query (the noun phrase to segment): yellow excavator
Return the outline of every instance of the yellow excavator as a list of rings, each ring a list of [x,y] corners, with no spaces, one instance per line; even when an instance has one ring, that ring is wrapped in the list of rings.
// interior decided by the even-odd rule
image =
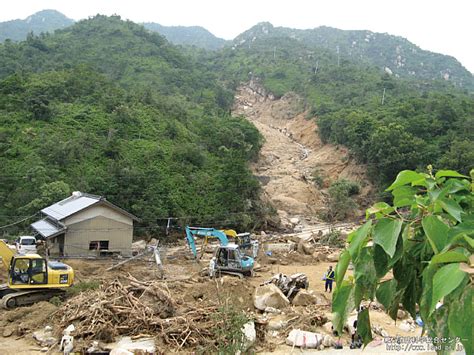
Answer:
[[[61,295],[69,287],[73,284],[74,278],[74,270],[69,266],[60,262],[48,261],[37,254],[15,255],[14,251],[10,249],[4,241],[0,240],[0,259],[1,263],[8,271],[8,283],[0,285],[0,306],[9,309],[18,306],[28,305],[40,301],[49,299],[54,296]]]

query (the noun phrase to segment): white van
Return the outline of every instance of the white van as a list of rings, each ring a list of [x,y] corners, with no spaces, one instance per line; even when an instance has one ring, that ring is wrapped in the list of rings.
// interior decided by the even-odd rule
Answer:
[[[19,254],[32,254],[37,253],[36,242],[36,238],[32,236],[21,236],[17,239],[16,244],[16,249]]]

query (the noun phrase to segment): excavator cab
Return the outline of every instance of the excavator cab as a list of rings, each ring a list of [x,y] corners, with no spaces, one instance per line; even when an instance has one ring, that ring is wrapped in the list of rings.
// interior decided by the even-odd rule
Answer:
[[[37,254],[15,255],[11,249],[2,241],[0,241],[0,259],[4,267],[8,269],[8,283],[0,286],[0,304],[5,308],[12,308],[19,305],[27,305],[42,300],[46,300],[55,295],[61,294],[65,288],[69,287],[73,284],[74,278],[74,270],[69,266],[59,262],[49,262]]]
[[[229,244],[225,246],[220,246],[216,249],[215,253],[216,261],[216,270],[223,272],[237,273],[247,275],[251,275],[254,264],[254,260],[252,258],[242,254],[240,250],[238,245],[233,244]]]

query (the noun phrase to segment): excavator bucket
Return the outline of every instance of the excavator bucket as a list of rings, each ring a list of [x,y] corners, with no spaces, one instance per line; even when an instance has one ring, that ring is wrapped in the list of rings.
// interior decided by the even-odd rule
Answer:
[[[14,253],[8,246],[4,241],[0,240],[0,260],[2,265],[7,269],[9,267],[12,257],[13,259]]]

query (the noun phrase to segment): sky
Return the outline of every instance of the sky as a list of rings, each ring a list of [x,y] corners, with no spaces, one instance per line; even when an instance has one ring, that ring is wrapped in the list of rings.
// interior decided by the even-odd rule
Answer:
[[[473,45],[474,23],[474,0],[398,0],[394,1],[372,0],[165,0],[18,0],[3,2],[0,12],[0,21],[23,19],[36,12],[45,9],[55,9],[75,20],[83,19],[99,13],[107,15],[118,14],[123,18],[138,22],[155,22],[163,25],[202,26],[217,36],[226,39],[232,39],[259,22],[268,21],[277,26],[305,29],[326,26],[349,30],[367,30],[401,36],[406,38],[423,49],[453,56],[461,62],[470,72],[474,74],[474,49]]]

